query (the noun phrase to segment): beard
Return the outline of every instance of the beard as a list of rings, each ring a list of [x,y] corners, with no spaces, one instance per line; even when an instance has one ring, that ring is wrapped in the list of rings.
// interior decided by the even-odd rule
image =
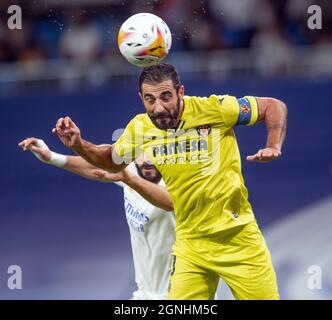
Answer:
[[[180,109],[180,105],[181,101],[179,97],[178,98],[175,108],[170,110],[171,111],[167,111],[156,113],[148,113],[148,115],[155,126],[159,129],[164,130],[171,129],[175,129],[177,125],[177,121]]]
[[[142,178],[146,180],[156,184],[159,183],[162,177],[160,173],[153,165],[147,164],[139,165],[135,163],[135,165],[137,169],[138,175]],[[153,168],[153,172],[144,173],[144,171],[142,170],[146,169],[144,168],[149,169]]]

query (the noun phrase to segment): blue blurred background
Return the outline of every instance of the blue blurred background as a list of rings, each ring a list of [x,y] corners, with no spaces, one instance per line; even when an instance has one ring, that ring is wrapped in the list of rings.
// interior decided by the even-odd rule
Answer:
[[[137,76],[140,70],[131,66],[118,54],[115,37],[119,26],[131,14],[144,11],[158,14],[167,22],[173,34],[173,48],[166,61],[176,64],[188,94],[201,95],[218,94],[270,96],[283,100],[289,107],[289,127],[282,158],[268,165],[247,163],[245,157],[263,147],[267,136],[264,125],[236,129],[243,162],[243,172],[256,217],[269,245],[277,272],[282,299],[332,299],[332,293],[332,110],[331,106],[332,68],[331,5],[326,1],[213,0],[207,1],[99,1],[76,1],[69,5],[64,1],[43,0],[38,2],[16,1],[23,8],[23,30],[7,30],[7,8],[14,1],[0,1],[0,136],[4,147],[1,151],[0,218],[0,299],[128,299],[135,287],[129,235],[124,212],[121,189],[114,185],[93,182],[39,162],[29,153],[23,153],[16,144],[27,136],[41,137],[54,151],[69,154],[51,130],[59,116],[68,115],[80,126],[83,136],[96,143],[111,143],[115,129],[123,128],[133,116],[144,111],[137,95]],[[313,3],[322,5],[323,29],[310,31],[307,26],[307,7]],[[12,265],[19,265],[23,272],[23,290],[9,290],[7,268]],[[312,265],[321,269],[321,289],[309,288]],[[231,299],[225,284],[221,284],[218,293],[220,299]]]

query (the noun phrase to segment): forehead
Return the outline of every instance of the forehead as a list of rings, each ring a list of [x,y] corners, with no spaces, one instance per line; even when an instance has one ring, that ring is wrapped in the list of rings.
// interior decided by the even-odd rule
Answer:
[[[158,96],[162,93],[167,91],[172,93],[176,91],[173,84],[172,80],[165,80],[165,81],[158,83],[154,84],[142,82],[142,92],[143,96],[147,94],[151,95]]]

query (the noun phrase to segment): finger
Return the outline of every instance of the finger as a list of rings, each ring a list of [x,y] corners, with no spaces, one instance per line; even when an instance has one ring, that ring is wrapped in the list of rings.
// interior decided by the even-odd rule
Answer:
[[[64,126],[65,128],[69,128],[70,126],[70,118],[69,117],[65,117],[64,122]]]
[[[251,155],[246,157],[246,160],[249,161],[256,161],[257,159],[257,154],[253,155]]]
[[[38,143],[37,139],[33,138],[29,138],[26,142],[25,144],[25,148],[28,149],[32,149],[30,148],[34,145],[37,145]]]
[[[275,158],[279,158],[281,156],[281,152],[279,151],[275,151],[274,150],[273,155]]]
[[[71,126],[74,125],[74,124],[73,120],[69,117],[67,117],[68,119],[68,121]]]
[[[64,136],[64,130],[60,128],[53,128],[52,131],[52,133],[57,134],[59,136]]]
[[[63,127],[64,123],[64,118],[60,118],[57,122],[56,125],[56,129],[59,130]]]
[[[24,150],[22,151],[26,151],[26,140],[21,141],[18,145],[20,147]]]
[[[103,175],[104,173],[104,171],[97,169],[93,169],[95,170],[91,171],[97,175]]]
[[[22,141],[18,143],[19,148],[20,147],[24,146],[26,140],[27,139],[23,140]]]
[[[43,149],[39,148],[41,147],[37,147],[33,145],[32,145],[30,149],[32,151],[40,155],[44,154],[43,153]]]
[[[103,170],[98,169],[94,169],[96,170],[93,170],[95,174],[96,175],[101,178],[106,178],[107,176],[107,172]]]
[[[93,174],[94,175],[99,178],[103,178],[103,175],[99,172],[92,172]]]
[[[33,139],[35,138],[26,138],[26,139],[19,143],[19,146],[23,148],[24,151],[27,150],[27,149],[31,144],[34,140]]]
[[[64,134],[67,134],[72,135],[76,133],[77,133],[76,129],[72,128],[68,127],[70,128],[65,128],[67,129],[63,130]]]
[[[266,158],[271,158],[273,155],[272,151],[269,149],[264,149],[261,154],[261,155],[263,159]]]
[[[264,150],[265,149],[260,149],[256,154],[258,159],[262,158]]]
[[[58,119],[55,126],[58,127],[62,124],[63,120],[62,116],[61,118]]]

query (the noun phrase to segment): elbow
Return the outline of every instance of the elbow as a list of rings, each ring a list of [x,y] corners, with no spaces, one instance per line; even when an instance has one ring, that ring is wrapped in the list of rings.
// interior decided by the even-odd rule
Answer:
[[[280,100],[278,100],[281,108],[283,111],[285,115],[286,117],[288,112],[288,107],[287,107],[286,103]]]
[[[154,203],[154,205],[166,211],[171,212],[169,211],[174,211],[174,207],[172,201],[170,199],[166,199],[168,200],[164,200],[161,204],[161,202],[157,203]]]
[[[272,103],[270,103],[274,106],[272,107],[276,107],[281,109],[285,115],[286,116],[287,116],[288,110],[286,103],[284,101],[277,99],[271,99],[272,101]]]
[[[172,202],[168,202],[170,203],[167,203],[164,209],[164,210],[169,211],[174,211],[174,207]]]
[[[281,100],[274,98],[268,98],[264,115],[262,117],[266,122],[266,118],[267,118],[272,115],[274,117],[276,117],[278,114],[279,120],[286,121],[287,121],[287,117],[288,109],[286,103]]]
[[[173,202],[171,198],[169,193],[167,193],[167,197],[165,199],[165,208],[163,208],[167,211],[174,211],[174,207]]]

